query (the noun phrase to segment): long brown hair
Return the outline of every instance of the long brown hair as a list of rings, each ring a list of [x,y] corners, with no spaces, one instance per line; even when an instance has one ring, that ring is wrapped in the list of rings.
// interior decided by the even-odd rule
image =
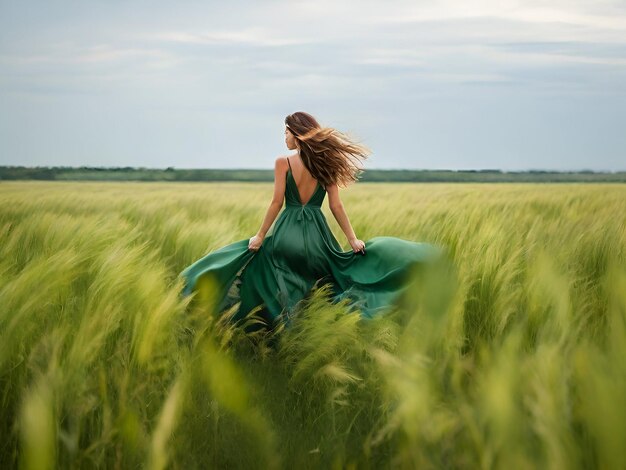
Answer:
[[[299,111],[289,115],[285,119],[285,124],[298,142],[300,149],[300,155],[304,165],[314,178],[318,180],[324,187],[335,183],[341,187],[346,187],[351,183],[357,181],[362,171],[361,161],[366,159],[371,152],[369,148],[359,143],[354,142],[347,134],[330,127],[321,126],[315,118],[308,113]]]

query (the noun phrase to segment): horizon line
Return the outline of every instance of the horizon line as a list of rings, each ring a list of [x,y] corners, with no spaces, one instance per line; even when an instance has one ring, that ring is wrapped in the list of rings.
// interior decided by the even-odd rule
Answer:
[[[626,169],[593,169],[589,168],[569,169],[560,169],[538,168],[516,169],[482,168],[458,168],[454,169],[446,168],[388,168],[373,167],[363,169],[363,171],[373,170],[380,171],[413,171],[446,172],[496,172],[507,173],[530,172],[571,173],[619,173],[626,172]],[[170,166],[164,167],[128,166],[103,166],[83,165],[79,166],[65,165],[37,165],[33,166],[17,165],[0,165],[0,168],[15,168],[34,169],[38,168],[59,169],[97,169],[110,170],[117,169],[146,170],[159,170],[164,171],[171,169],[175,171],[191,170],[232,171],[273,171],[273,169],[266,167],[256,168],[246,167],[235,168],[203,167],[195,167],[187,168]]]

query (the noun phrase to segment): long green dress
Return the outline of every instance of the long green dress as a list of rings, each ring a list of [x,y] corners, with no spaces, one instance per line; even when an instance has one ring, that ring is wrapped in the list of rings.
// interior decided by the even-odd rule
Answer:
[[[248,250],[249,239],[240,240],[209,253],[180,272],[185,284],[183,295],[191,295],[201,276],[212,276],[218,287],[219,297],[217,304],[219,313],[241,301],[237,312],[231,319],[239,321],[254,308],[261,305],[260,315],[271,325],[281,318],[288,324],[297,302],[306,297],[316,283],[320,284],[331,283],[334,301],[348,298],[350,306],[358,309],[363,317],[370,318],[391,306],[407,286],[405,277],[412,265],[436,259],[443,253],[443,249],[435,245],[385,236],[374,237],[365,242],[365,254],[356,253],[352,250],[344,251],[334,236],[321,209],[326,191],[318,182],[315,192],[306,204],[302,204],[290,167],[286,176],[285,205],[258,251]],[[238,295],[229,294],[234,284],[239,284]]]

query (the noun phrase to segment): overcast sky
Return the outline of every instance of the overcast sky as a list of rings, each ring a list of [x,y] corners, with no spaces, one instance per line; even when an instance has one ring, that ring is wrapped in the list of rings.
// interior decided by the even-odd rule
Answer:
[[[365,168],[458,169],[485,169],[626,170],[626,0],[594,0],[318,1],[112,1],[0,1],[0,165],[129,166],[159,168],[271,168],[276,157],[290,152],[284,145],[284,119],[287,114],[306,110],[322,123],[346,132],[373,149]]]

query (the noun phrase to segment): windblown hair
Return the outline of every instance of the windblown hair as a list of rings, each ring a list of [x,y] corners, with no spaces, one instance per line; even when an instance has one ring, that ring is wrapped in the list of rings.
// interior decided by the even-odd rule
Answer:
[[[300,149],[300,155],[304,165],[314,178],[318,180],[324,187],[332,184],[336,184],[341,187],[345,187],[357,180],[363,170],[361,164],[371,152],[369,148],[359,143],[354,142],[347,134],[330,127],[322,127],[313,116],[305,112],[298,111],[285,117],[285,124],[298,142]]]

